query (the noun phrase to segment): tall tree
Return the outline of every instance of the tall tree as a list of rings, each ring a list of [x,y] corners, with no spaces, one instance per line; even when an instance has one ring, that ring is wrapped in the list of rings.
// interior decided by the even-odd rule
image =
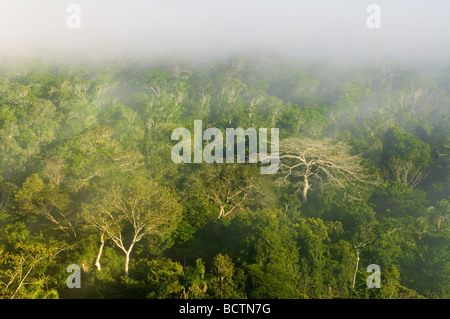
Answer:
[[[212,268],[213,277],[211,281],[210,289],[212,294],[214,298],[223,299],[232,297],[236,289],[235,284],[233,281],[234,265],[230,257],[227,255],[217,254],[213,261],[213,270]]]
[[[129,180],[123,180],[121,184],[112,184],[107,190],[100,193],[91,203],[83,205],[83,213],[87,221],[97,228],[101,234],[105,234],[125,255],[125,275],[128,276],[129,268],[130,255],[136,243],[146,236],[165,236],[175,229],[181,217],[181,208],[173,191],[165,187],[158,185],[153,181],[140,177],[133,177]]]
[[[14,201],[17,209],[20,214],[25,215],[35,214],[44,217],[60,230],[65,233],[68,233],[76,237],[76,231],[74,225],[74,212],[70,209],[71,203],[70,197],[57,186],[50,183],[45,183],[41,177],[36,174],[33,174],[27,178],[21,189],[17,190]]]
[[[199,197],[218,206],[219,213],[218,220],[229,215],[243,207],[246,203],[250,201],[254,195],[258,193],[258,186],[259,170],[256,166],[239,164],[220,164],[216,165],[208,164],[204,166],[190,177],[189,182]]]
[[[386,164],[389,176],[395,181],[401,182],[412,187],[417,186],[427,176],[426,169],[430,165],[431,158],[431,149],[430,145],[422,141],[414,135],[410,133],[402,132],[398,127],[393,127],[387,131],[384,137],[383,152],[384,161]]]
[[[370,173],[362,164],[363,159],[359,156],[351,154],[349,146],[341,142],[335,143],[327,139],[319,140],[307,139],[289,138],[281,142],[280,151],[280,165],[281,183],[291,180],[293,186],[297,188],[301,192],[303,200],[307,202],[308,194],[313,184],[317,182],[322,187],[327,184],[329,184],[340,189],[345,190],[351,185],[355,188],[350,195],[354,199],[359,200],[363,199],[362,193],[369,187],[377,185],[378,181],[375,175]]]

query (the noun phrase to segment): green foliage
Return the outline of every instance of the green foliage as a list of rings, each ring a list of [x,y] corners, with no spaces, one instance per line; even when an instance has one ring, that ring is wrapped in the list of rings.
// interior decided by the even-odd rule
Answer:
[[[46,289],[47,283],[52,278],[45,272],[51,265],[59,251],[58,246],[53,246],[40,242],[35,239],[30,238],[25,242],[17,242],[11,251],[5,251],[5,247],[0,247],[0,297],[6,299],[19,299],[23,298],[28,299],[51,299],[58,298],[58,292],[54,289]]]
[[[335,67],[323,64],[307,65],[273,56],[248,58],[240,55],[227,61],[202,64],[171,63],[147,66],[127,64],[94,67],[72,64],[45,64],[36,60],[0,69],[0,298],[384,298],[448,298],[450,283],[449,127],[450,77],[446,71],[431,75],[389,66],[379,68]],[[192,128],[193,120],[202,120],[204,127],[230,128],[280,128],[280,146],[289,142],[298,163],[294,173],[287,176],[283,166],[276,175],[261,175],[257,164],[176,164],[171,161],[171,132],[178,127]],[[82,289],[70,289],[65,285],[67,265],[74,263],[82,268]],[[368,289],[366,266],[377,263],[381,268],[381,288]]]
[[[213,298],[220,299],[228,299],[236,297],[236,286],[233,280],[234,271],[234,265],[230,257],[227,255],[218,254],[213,260],[212,271],[212,277],[211,282],[209,286],[210,292]]]

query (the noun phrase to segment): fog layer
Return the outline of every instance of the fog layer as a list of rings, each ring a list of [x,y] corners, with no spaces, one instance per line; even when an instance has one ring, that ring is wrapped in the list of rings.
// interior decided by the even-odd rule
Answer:
[[[450,55],[450,21],[447,17],[450,10],[450,2],[443,0],[424,1],[412,0],[381,1],[339,0],[300,1],[288,0],[230,0],[226,1],[210,0],[154,0],[150,1],[86,0],[6,0],[0,2],[0,54],[11,56],[25,56],[59,54],[63,56],[73,55],[89,57],[120,56],[140,58],[167,55],[174,55],[186,58],[219,57],[245,50],[274,49],[286,55],[309,59],[337,59],[355,62],[377,61],[382,60],[413,63],[447,63]],[[372,2],[380,6],[380,28],[371,29],[367,27],[366,21],[370,14],[366,10]],[[67,9],[71,3],[80,7],[80,28],[69,28],[66,23],[71,14]]]

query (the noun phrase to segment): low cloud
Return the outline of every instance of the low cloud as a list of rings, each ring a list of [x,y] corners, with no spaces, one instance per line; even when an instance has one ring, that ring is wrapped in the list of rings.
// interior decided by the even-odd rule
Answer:
[[[84,1],[26,0],[5,0],[0,3],[0,40],[1,54],[11,56],[52,55],[94,57],[117,57],[144,58],[168,55],[186,58],[221,57],[246,50],[273,49],[285,55],[310,60],[329,59],[357,62],[391,61],[413,63],[447,63],[450,56],[450,21],[447,17],[450,10],[450,2],[443,0],[428,1],[408,0],[389,1],[331,0],[305,1],[283,0],[272,1],[266,0],[176,0],[168,1],[158,0],[148,1],[132,0],[126,1],[110,0]],[[365,11],[370,3],[377,3],[381,9],[381,29],[369,29],[365,23],[369,14]],[[66,23],[69,15],[66,8],[73,3],[79,5],[81,12],[81,28],[69,29]]]

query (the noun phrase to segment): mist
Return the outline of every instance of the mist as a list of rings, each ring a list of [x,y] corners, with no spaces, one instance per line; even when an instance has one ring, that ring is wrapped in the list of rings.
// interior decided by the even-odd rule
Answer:
[[[450,3],[444,0],[426,1],[411,0],[385,1],[332,0],[306,1],[280,0],[210,1],[203,0],[143,1],[138,0],[122,1],[99,1],[8,0],[0,2],[0,55],[51,58],[58,57],[92,59],[117,58],[127,58],[141,60],[160,58],[169,56],[193,61],[208,58],[223,58],[236,53],[274,50],[285,56],[311,61],[335,61],[367,64],[385,62],[390,62],[414,65],[441,65],[449,63],[450,51],[450,22],[447,18],[450,10]],[[370,14],[366,10],[373,3],[380,6],[380,28],[369,29],[366,22]],[[71,13],[66,10],[71,3],[80,7],[80,28],[68,28],[67,21]]]
[[[0,299],[74,298],[79,299],[168,299],[243,300],[233,305],[248,305],[247,300],[282,299],[448,299],[450,295],[450,125],[450,1],[386,0],[148,0],[0,0]],[[162,311],[173,318],[186,311],[164,302]],[[273,305],[274,317],[283,307]],[[369,278],[378,282],[375,290]]]

